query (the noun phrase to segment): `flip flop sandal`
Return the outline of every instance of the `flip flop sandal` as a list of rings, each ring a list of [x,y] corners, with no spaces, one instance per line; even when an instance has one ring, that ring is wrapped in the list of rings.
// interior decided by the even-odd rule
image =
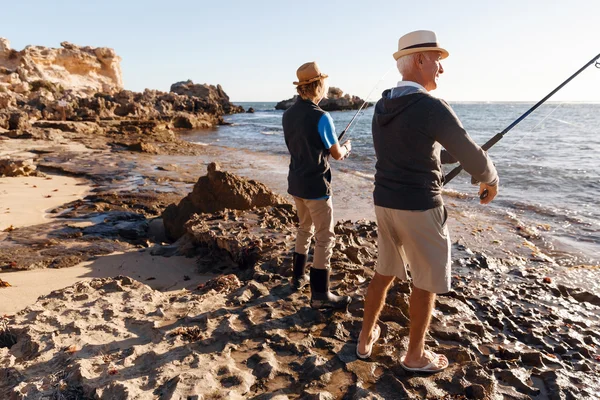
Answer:
[[[369,349],[367,353],[363,354],[360,353],[358,349],[358,342],[357,345],[356,350],[356,354],[359,359],[366,359],[370,357],[372,353],[374,343],[379,339],[381,333],[381,329],[379,325],[377,324],[376,324],[373,330],[373,337],[371,342],[368,347]],[[362,335],[362,330],[361,333]]]
[[[405,370],[413,372],[436,373],[441,371],[445,369],[449,366],[449,362],[445,366],[440,368],[436,366],[436,364],[440,357],[440,355],[427,350],[426,351],[430,354],[434,356],[432,361],[428,364],[422,367],[409,367],[404,364],[405,355],[401,357],[400,364]]]

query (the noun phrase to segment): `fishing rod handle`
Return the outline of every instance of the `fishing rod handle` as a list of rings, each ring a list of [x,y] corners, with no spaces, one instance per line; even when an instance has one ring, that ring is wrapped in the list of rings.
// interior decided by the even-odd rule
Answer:
[[[444,177],[444,181],[443,185],[445,186],[448,183],[460,173],[463,169],[464,168],[460,165],[459,165],[452,170]]]

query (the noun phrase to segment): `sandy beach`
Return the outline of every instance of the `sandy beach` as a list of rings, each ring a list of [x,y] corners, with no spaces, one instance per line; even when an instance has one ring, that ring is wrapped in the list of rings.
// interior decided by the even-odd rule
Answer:
[[[84,262],[70,268],[56,270],[52,269],[45,269],[6,273],[0,274],[0,278],[10,283],[11,287],[4,288],[0,293],[0,315],[13,314],[35,303],[40,296],[45,296],[56,290],[62,289],[78,282],[95,278],[107,278],[121,275],[130,277],[144,283],[154,289],[166,293],[183,289],[193,290],[198,284],[203,283],[211,278],[212,274],[201,274],[196,271],[196,259],[179,256],[167,257],[153,256],[146,250],[137,250],[126,253],[117,253],[100,257],[96,260]]]
[[[49,175],[45,177],[32,177],[0,178],[0,230],[3,231],[8,229],[41,224],[48,221],[49,216],[47,211],[59,206],[84,197],[91,189],[89,184],[80,179],[65,176]]]

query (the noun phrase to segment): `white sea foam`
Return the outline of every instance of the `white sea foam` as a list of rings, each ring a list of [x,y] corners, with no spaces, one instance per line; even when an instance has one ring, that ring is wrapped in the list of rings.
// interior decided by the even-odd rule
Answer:
[[[205,146],[209,146],[211,144],[195,141],[194,142],[190,142],[197,145]]]
[[[472,197],[471,195],[451,189],[443,189],[442,192],[445,195],[449,197],[462,199],[466,199]]]

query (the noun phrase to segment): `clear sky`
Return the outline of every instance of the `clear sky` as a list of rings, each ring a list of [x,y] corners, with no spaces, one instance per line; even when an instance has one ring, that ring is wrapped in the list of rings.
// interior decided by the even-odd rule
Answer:
[[[366,0],[238,1],[172,1],[136,0],[16,1],[2,0],[0,35],[9,39],[13,48],[19,50],[30,44],[58,47],[65,40],[80,45],[113,47],[122,58],[124,88],[137,91],[149,88],[168,91],[172,82],[190,79],[197,83],[221,84],[233,101],[278,101],[292,96],[296,67],[307,61],[317,61],[324,72],[330,75],[330,85],[364,98],[375,87],[372,98],[377,98],[382,90],[395,84],[399,75],[394,68],[383,81],[377,82],[395,64],[392,55],[402,34],[416,29],[429,29],[437,32],[440,43],[450,52],[436,95],[451,101],[537,101],[600,52],[600,0],[458,0],[448,1]],[[552,100],[600,102],[600,70],[592,66],[557,94]]]

